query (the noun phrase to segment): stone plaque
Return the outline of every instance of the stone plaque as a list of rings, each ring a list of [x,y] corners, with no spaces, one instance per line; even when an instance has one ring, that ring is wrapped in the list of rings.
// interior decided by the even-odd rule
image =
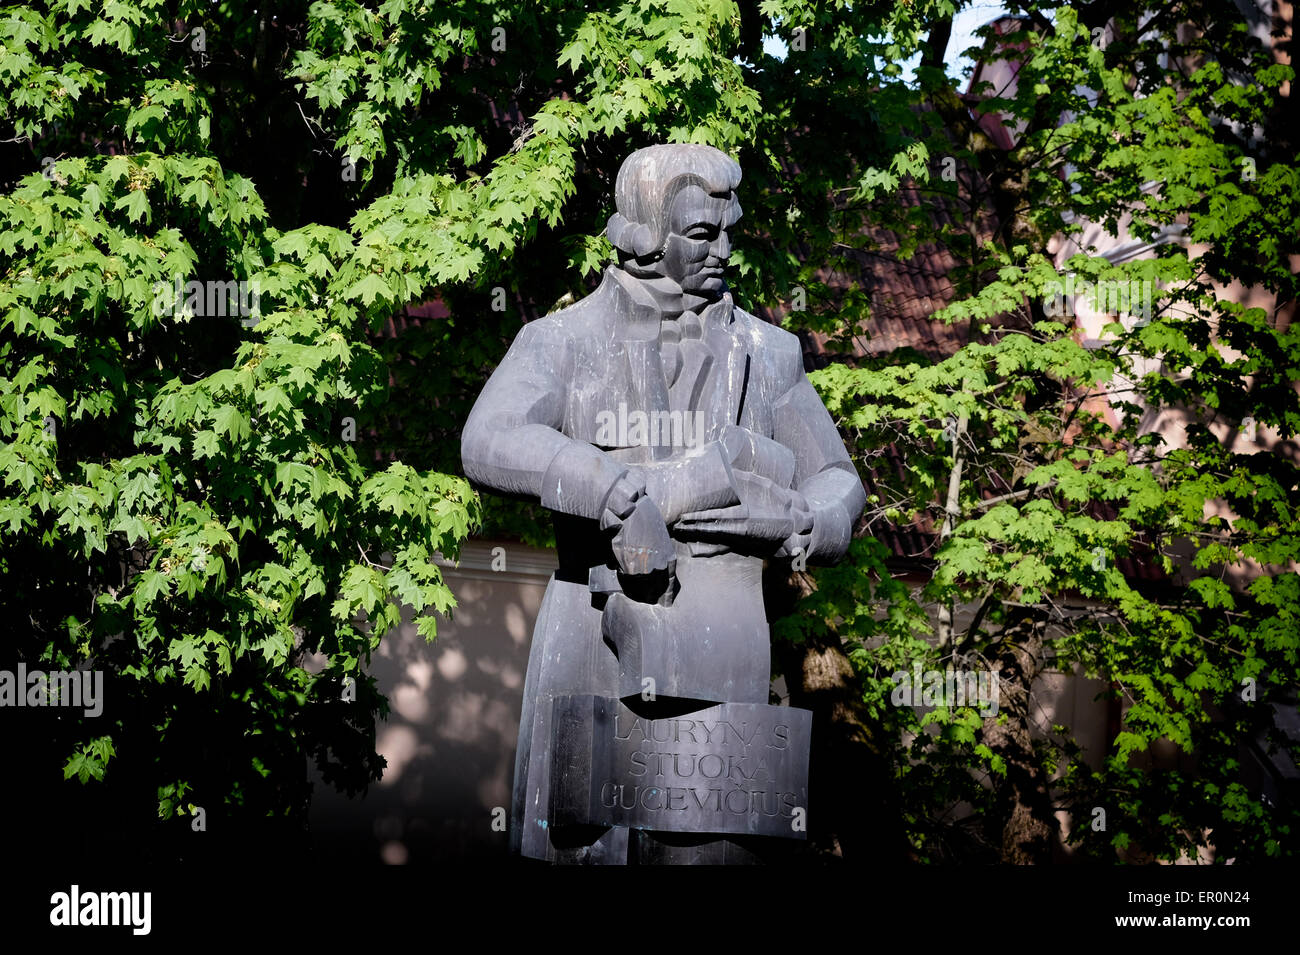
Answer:
[[[554,738],[550,825],[595,825],[678,832],[754,835],[804,839],[807,776],[811,712],[802,709],[750,703],[726,703],[673,716],[649,718],[639,715],[618,699],[583,694],[556,696],[553,705]]]

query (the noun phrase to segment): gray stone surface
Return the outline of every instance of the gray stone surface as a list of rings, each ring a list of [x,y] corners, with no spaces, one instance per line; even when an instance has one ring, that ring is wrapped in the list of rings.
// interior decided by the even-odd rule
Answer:
[[[803,837],[803,830],[795,827],[796,811],[807,806],[807,770],[811,712],[801,709],[763,704],[730,703],[656,719],[638,714],[620,701],[588,695],[556,697],[553,704],[554,748],[549,824],[620,826],[664,832],[734,834],[756,836]]]
[[[767,704],[770,649],[760,581],[764,562],[805,555],[809,562],[833,563],[844,555],[866,494],[829,415],[805,375],[798,338],[739,309],[726,289],[724,270],[730,251],[729,229],[739,219],[739,167],[719,151],[706,146],[670,145],[637,150],[624,162],[616,184],[616,207],[607,231],[620,256],[591,296],[523,327],[481,394],[461,435],[464,472],[478,487],[539,502],[554,513],[559,561],[534,630],[516,760],[511,839],[525,856],[560,862],[744,862],[749,851],[706,830],[693,837],[616,825],[551,825],[555,699],[582,695],[622,702],[644,717],[678,716],[719,704]]]

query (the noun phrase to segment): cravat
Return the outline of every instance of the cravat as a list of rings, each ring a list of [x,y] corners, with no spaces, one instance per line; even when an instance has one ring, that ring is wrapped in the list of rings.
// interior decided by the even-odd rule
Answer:
[[[664,319],[661,323],[660,348],[661,359],[667,384],[671,388],[679,375],[683,364],[680,345],[683,340],[699,339],[703,337],[702,323],[698,314],[693,311],[687,311],[672,319]]]

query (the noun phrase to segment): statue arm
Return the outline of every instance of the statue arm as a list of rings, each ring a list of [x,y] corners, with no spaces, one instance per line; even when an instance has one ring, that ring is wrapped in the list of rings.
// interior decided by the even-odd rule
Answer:
[[[796,463],[794,488],[805,498],[812,516],[812,528],[804,548],[810,559],[820,563],[834,563],[843,557],[851,541],[854,525],[866,502],[866,493],[832,418],[804,373],[799,369],[796,384],[779,399],[774,408],[774,438],[793,451]]]
[[[463,469],[471,482],[499,492],[540,502],[544,507],[557,512],[599,520],[611,490],[628,471],[597,448],[562,433],[565,404],[564,372],[568,348],[564,341],[531,323],[523,328],[477,399],[462,433],[461,450]]]

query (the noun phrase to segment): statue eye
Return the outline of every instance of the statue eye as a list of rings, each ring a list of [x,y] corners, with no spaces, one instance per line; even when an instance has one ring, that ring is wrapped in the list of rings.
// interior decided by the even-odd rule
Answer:
[[[718,230],[717,226],[701,225],[697,225],[688,230],[687,238],[698,240],[711,240],[716,237]]]

